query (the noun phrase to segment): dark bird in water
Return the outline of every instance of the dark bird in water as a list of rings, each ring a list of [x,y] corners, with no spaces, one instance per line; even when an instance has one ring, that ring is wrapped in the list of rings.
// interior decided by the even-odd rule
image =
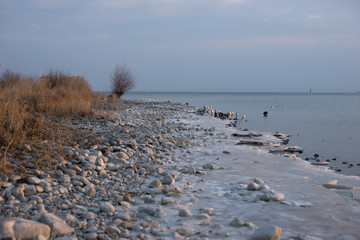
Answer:
[[[268,116],[268,112],[266,110],[264,113],[263,111],[263,116],[266,117]]]

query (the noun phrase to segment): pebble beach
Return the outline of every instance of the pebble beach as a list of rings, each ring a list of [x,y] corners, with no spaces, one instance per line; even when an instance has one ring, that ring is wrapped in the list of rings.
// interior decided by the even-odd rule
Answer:
[[[68,161],[59,159],[52,169],[45,171],[34,168],[28,169],[28,176],[0,174],[0,239],[196,239],[249,239],[256,240],[279,239],[312,240],[326,239],[347,240],[360,239],[360,177],[340,175],[323,166],[313,166],[296,155],[297,147],[290,148],[283,145],[286,140],[286,134],[265,135],[257,132],[240,131],[233,127],[233,120],[222,120],[208,116],[192,106],[166,101],[136,100],[121,100],[121,111],[108,111],[114,117],[108,122],[93,122],[78,120],[72,122],[73,126],[90,131],[101,141],[95,144],[91,139],[79,137],[78,144],[64,148]]]

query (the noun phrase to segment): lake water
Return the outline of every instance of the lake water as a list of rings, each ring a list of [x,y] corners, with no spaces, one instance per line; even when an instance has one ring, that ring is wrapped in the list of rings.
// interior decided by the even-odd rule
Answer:
[[[279,132],[291,135],[289,145],[296,145],[304,148],[304,153],[300,155],[303,159],[308,157],[312,157],[315,153],[320,155],[320,161],[330,160],[330,166],[344,174],[360,176],[360,94],[356,93],[348,93],[344,94],[340,93],[284,93],[153,93],[134,92],[123,95],[127,99],[147,99],[185,103],[197,107],[210,106],[223,112],[239,112],[240,116],[245,114],[247,122],[241,121],[239,127],[257,131],[270,132]],[[269,113],[267,118],[263,117],[264,110]]]

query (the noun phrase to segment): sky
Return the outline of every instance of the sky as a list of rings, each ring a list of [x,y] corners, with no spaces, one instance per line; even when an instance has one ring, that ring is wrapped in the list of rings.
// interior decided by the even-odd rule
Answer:
[[[51,70],[59,70],[65,73],[84,76],[95,91],[110,91],[110,74],[116,66],[125,64],[136,78],[136,86],[132,91],[211,92],[307,92],[311,86],[314,92],[360,92],[360,0],[75,0],[0,0],[0,73],[8,69],[30,75],[41,75]]]

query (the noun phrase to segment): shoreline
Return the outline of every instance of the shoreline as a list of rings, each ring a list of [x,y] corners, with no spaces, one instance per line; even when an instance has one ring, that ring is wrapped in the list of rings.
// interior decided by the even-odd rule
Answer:
[[[127,239],[171,239],[175,238],[204,239],[256,239],[257,234],[269,230],[276,237],[282,229],[282,239],[355,239],[358,235],[360,192],[359,194],[360,178],[341,175],[313,167],[291,153],[288,158],[267,153],[263,148],[236,145],[236,140],[231,135],[239,130],[225,127],[225,122],[192,114],[196,108],[167,101],[163,102],[138,100],[123,100],[117,120],[106,123],[93,123],[79,122],[77,126],[90,128],[102,140],[102,144],[93,144],[87,139],[80,139],[86,148],[68,147],[66,151],[73,161],[61,163],[48,173],[33,169],[27,179],[17,176],[2,180],[0,200],[1,216],[21,218],[0,220],[0,224],[10,226],[8,230],[10,235],[12,229],[10,221],[25,226],[25,219],[31,219],[26,224],[42,231],[32,233],[53,239],[62,236],[73,236],[68,239],[110,239],[120,237]],[[269,228],[269,224],[278,227]],[[21,233],[12,231],[12,235]],[[340,211],[340,216],[335,215]]]

